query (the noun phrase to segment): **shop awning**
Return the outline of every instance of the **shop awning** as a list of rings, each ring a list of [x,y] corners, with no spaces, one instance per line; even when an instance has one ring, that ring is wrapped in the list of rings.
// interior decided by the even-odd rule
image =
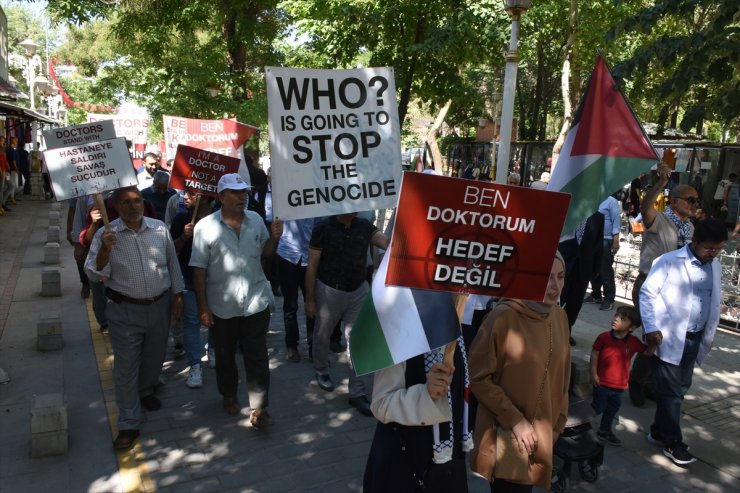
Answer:
[[[6,102],[0,100],[0,115],[11,117],[24,121],[36,121],[44,125],[61,125],[59,121],[41,113],[16,105]]]

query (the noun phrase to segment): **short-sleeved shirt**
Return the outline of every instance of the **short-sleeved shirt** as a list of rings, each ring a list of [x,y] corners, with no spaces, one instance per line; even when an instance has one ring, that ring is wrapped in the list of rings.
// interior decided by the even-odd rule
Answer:
[[[599,351],[597,366],[597,373],[601,386],[617,389],[626,389],[628,385],[631,359],[636,353],[645,351],[646,345],[634,336],[628,335],[623,339],[618,339],[612,330],[600,334],[592,346],[594,350]]]
[[[305,218],[307,219],[289,220],[284,221],[284,229],[277,248],[277,254],[282,258],[295,265],[306,266],[308,262],[308,251],[313,229],[316,219],[314,218]]]
[[[317,277],[323,284],[342,291],[353,291],[366,281],[367,253],[371,239],[379,230],[368,221],[357,217],[353,218],[348,227],[338,221],[334,216],[315,225],[311,239],[310,248],[321,250],[321,257],[319,263]]]
[[[270,237],[261,215],[245,209],[239,235],[223,221],[220,210],[200,220],[195,226],[192,250],[189,266],[207,269],[206,280],[206,292],[208,307],[219,318],[232,318],[251,315],[261,312],[273,303],[272,291],[263,271],[261,260],[261,255],[265,244]]]

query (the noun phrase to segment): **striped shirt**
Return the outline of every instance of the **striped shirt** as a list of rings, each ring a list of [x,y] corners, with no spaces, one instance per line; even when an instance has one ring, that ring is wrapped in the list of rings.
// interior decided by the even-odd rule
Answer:
[[[155,219],[144,217],[139,231],[134,231],[126,226],[120,218],[110,222],[110,227],[116,234],[116,242],[111,251],[109,262],[100,270],[96,270],[96,260],[102,244],[101,238],[104,227],[95,233],[85,265],[85,270],[92,279],[105,278],[106,286],[128,297],[139,299],[153,299],[172,287],[173,294],[184,291],[184,284],[173,241],[164,223]]]

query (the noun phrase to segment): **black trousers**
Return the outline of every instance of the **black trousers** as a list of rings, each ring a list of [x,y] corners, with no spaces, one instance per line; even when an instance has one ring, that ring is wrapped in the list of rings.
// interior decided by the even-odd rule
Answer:
[[[224,319],[214,316],[213,336],[216,355],[216,374],[218,391],[225,398],[235,398],[237,394],[239,375],[236,359],[237,344],[242,348],[250,408],[255,409],[264,409],[269,405],[268,394],[270,380],[269,369],[269,359],[267,350],[266,339],[270,318],[270,312],[268,307],[261,312],[249,316]]]

